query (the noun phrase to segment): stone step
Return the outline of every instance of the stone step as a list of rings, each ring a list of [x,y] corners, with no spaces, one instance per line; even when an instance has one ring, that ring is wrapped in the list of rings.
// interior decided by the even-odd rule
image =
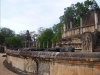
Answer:
[[[96,48],[94,49],[98,49],[99,48],[100,50],[100,45],[98,45],[94,47]]]
[[[94,52],[100,52],[100,49],[94,49]]]
[[[75,48],[75,50],[82,50],[82,48]]]

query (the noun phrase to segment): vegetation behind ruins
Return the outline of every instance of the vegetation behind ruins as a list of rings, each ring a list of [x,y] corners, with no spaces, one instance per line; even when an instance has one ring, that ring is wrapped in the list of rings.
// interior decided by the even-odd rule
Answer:
[[[64,8],[64,13],[61,17],[60,15],[60,22],[56,24],[52,25],[54,26],[50,28],[46,28],[46,29],[42,27],[41,26],[38,30],[38,33],[37,33],[34,31],[30,33],[32,37],[32,38],[36,38],[41,44],[41,48],[43,46],[43,42],[45,47],[46,47],[48,41],[49,44],[49,47],[51,47],[51,44],[52,42],[55,43],[59,40],[61,39],[61,31],[64,24],[66,25],[70,20],[73,21],[74,25],[74,27],[78,27],[80,25],[80,21],[79,17],[80,17],[84,18],[85,16],[88,12],[89,11],[93,9],[99,8],[99,6],[95,0],[87,0],[83,2],[78,2],[75,4],[71,4],[71,6]],[[4,43],[14,46],[18,47],[22,47],[22,38],[21,40],[22,36],[26,33],[24,31],[18,34],[14,34],[16,33],[12,30],[8,28],[1,28],[0,31],[0,45],[4,44]],[[14,41],[16,42],[13,42]]]

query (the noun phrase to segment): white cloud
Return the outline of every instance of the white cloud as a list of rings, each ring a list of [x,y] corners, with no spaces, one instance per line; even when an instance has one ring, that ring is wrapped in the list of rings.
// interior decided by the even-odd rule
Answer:
[[[1,26],[3,27],[7,27],[11,28],[11,29],[16,31],[17,33],[23,30],[27,30],[27,29],[32,31],[36,30],[35,31],[40,27],[45,27],[45,28],[53,26],[54,24],[59,22],[59,18],[62,14],[63,16],[64,8],[69,6],[74,3],[79,2],[81,1],[79,0],[1,0]],[[83,1],[85,0],[80,0]],[[99,0],[97,1],[100,2]]]

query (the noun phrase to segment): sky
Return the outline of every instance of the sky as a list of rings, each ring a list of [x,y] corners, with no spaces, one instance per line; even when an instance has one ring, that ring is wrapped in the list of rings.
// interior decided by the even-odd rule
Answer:
[[[9,29],[16,31],[14,32],[18,33],[24,30],[35,31],[37,31],[39,28],[40,27],[48,28],[53,26],[55,24],[59,23],[60,21],[59,17],[63,15],[64,13],[64,8],[65,8],[71,5],[72,4],[74,4],[78,2],[82,2],[85,0],[0,0],[1,2],[1,10],[0,14],[1,16],[1,20],[0,27],[4,27],[11,28]],[[96,1],[99,5],[100,7],[100,0],[96,0]]]

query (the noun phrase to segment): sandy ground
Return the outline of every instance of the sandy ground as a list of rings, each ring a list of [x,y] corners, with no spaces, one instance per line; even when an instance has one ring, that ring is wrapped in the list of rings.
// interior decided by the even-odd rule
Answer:
[[[12,72],[6,68],[3,64],[3,61],[7,58],[2,56],[7,54],[3,53],[0,53],[0,75],[19,75],[14,73],[15,72]]]

